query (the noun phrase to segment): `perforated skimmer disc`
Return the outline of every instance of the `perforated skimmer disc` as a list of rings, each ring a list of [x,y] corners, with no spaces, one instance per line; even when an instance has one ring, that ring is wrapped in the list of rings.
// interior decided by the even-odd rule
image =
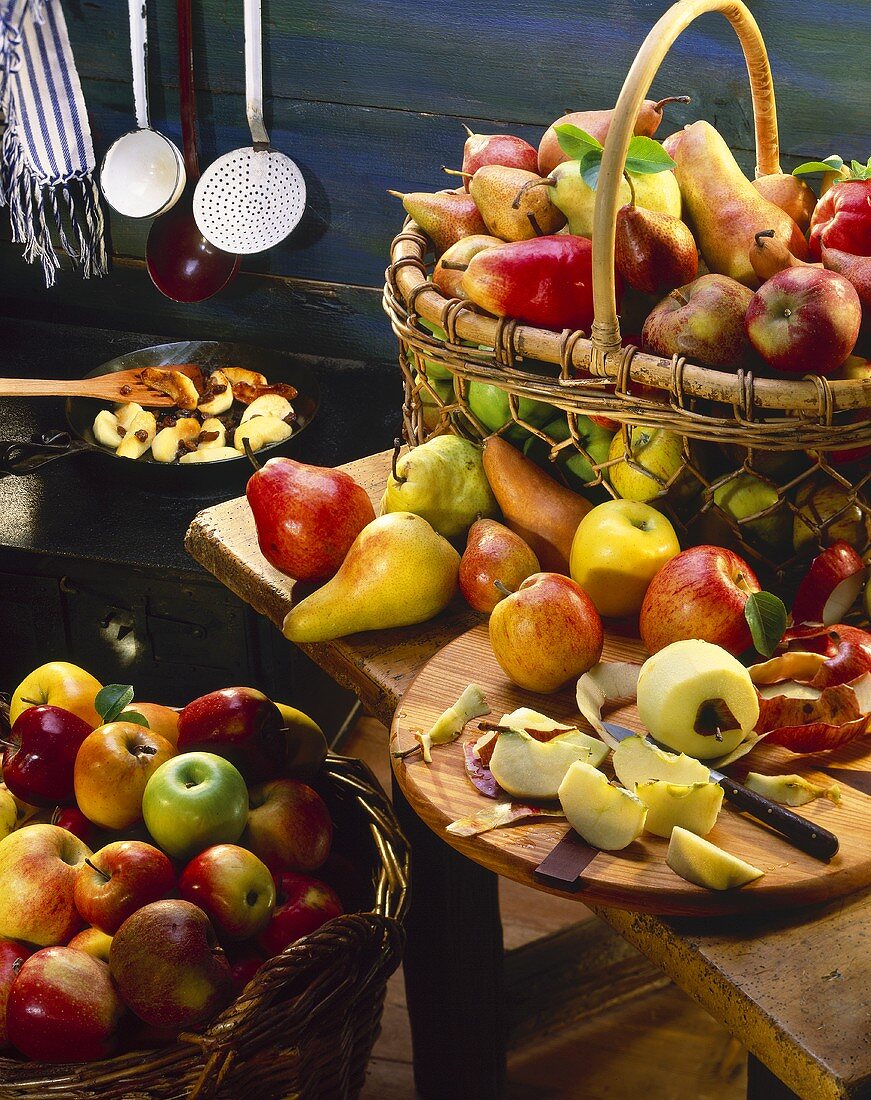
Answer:
[[[223,155],[208,167],[197,184],[193,201],[194,218],[203,236],[215,246],[228,252],[240,254],[256,253],[271,248],[285,238],[300,221],[305,208],[306,188],[301,172],[293,160],[282,153],[266,149],[261,150],[245,147]]]

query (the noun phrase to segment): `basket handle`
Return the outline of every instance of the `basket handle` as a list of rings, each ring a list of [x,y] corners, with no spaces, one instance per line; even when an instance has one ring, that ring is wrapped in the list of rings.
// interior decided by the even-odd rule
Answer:
[[[721,12],[733,26],[743,49],[750,81],[754,114],[757,160],[756,177],[780,172],[778,134],[772,77],[762,36],[753,15],[741,0],[679,0],[662,16],[649,33],[630,68],[617,101],[605,144],[596,196],[593,221],[592,248],[594,319],[591,332],[592,352],[591,372],[598,375],[612,374],[615,370],[606,368],[606,356],[620,349],[620,330],[617,316],[614,265],[616,221],[620,186],[629,145],[638,113],[663,59],[677,38],[698,16],[710,12]]]

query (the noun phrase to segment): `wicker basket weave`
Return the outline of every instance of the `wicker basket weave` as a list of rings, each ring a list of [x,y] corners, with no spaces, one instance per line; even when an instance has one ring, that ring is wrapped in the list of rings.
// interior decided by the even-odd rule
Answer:
[[[751,371],[707,369],[676,356],[670,360],[622,345],[616,305],[613,255],[620,182],[635,118],[663,58],[679,34],[701,13],[719,11],[728,18],[739,38],[748,67],[755,118],[758,175],[780,172],[776,115],[771,75],[764,44],[751,13],[739,0],[680,0],[661,18],[642,45],[619,96],[603,156],[593,222],[593,283],[595,315],[591,333],[543,330],[509,319],[484,316],[465,300],[445,298],[429,279],[432,243],[410,219],[393,242],[383,302],[400,344],[400,364],[404,378],[403,435],[411,447],[447,430],[480,439],[490,433],[469,408],[468,386],[477,381],[507,392],[510,420],[500,431],[516,432],[518,426],[537,438],[559,477],[565,455],[580,451],[595,474],[580,490],[594,500],[617,495],[608,481],[607,469],[621,460],[635,465],[629,449],[632,426],[670,430],[682,438],[682,468],[666,482],[660,478],[655,506],[665,509],[677,526],[683,542],[731,541],[766,574],[786,581],[810,554],[844,535],[866,555],[871,544],[870,460],[839,464],[831,454],[871,444],[871,380],[756,377]],[[765,509],[737,520],[714,502],[714,492],[743,473],[751,473],[776,491],[776,500]],[[622,425],[623,455],[598,463],[584,451],[576,418],[584,413],[608,417]],[[521,399],[545,402],[566,414],[568,432],[558,439],[524,419]],[[758,536],[770,520],[801,532],[800,546],[772,546]],[[454,380],[450,393],[438,382],[440,367]],[[446,339],[436,337],[420,321],[440,326]]]
[[[181,1034],[175,1044],[156,1050],[136,1051],[96,1063],[61,1065],[0,1059],[0,1098],[45,1100],[49,1097],[108,1100],[177,1100],[189,1097],[220,1097],[226,1100],[284,1098],[342,1100],[359,1095],[380,1022],[387,980],[399,965],[403,948],[409,862],[408,848],[388,800],[367,767],[356,759],[328,756],[318,787],[333,814],[338,847],[371,870],[370,911],[337,917],[266,962],[239,997],[200,1033]]]

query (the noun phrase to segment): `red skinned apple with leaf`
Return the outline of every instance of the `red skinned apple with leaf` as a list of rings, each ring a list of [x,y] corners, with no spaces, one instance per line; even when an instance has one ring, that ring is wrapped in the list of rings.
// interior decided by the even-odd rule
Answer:
[[[286,762],[286,736],[283,730],[284,722],[279,707],[258,690],[250,687],[228,687],[207,694],[191,701],[180,713],[178,723],[178,752],[205,751],[221,756],[233,763],[248,781],[257,781],[282,772]]]

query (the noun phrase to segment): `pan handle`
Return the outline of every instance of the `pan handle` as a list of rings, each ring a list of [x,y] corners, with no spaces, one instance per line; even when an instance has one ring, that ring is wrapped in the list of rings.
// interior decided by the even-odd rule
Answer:
[[[34,434],[30,442],[12,441],[0,441],[0,476],[12,475],[21,476],[31,473],[48,463],[57,459],[80,453],[89,449],[88,444],[83,441],[74,439],[68,432],[50,430]]]

